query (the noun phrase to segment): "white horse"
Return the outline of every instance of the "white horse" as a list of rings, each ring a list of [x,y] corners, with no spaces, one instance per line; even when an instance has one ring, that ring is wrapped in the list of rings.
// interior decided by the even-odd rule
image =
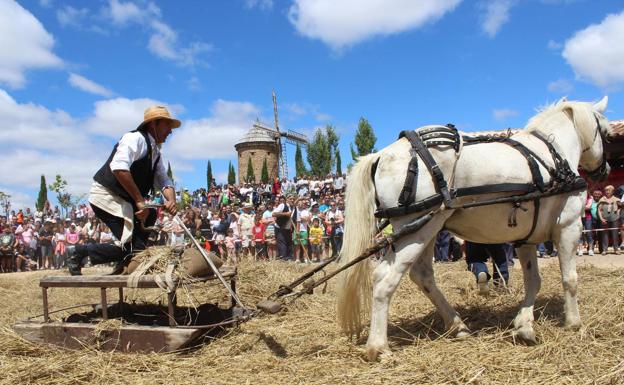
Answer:
[[[580,220],[587,192],[585,190],[542,198],[539,207],[539,220],[531,234],[535,205],[531,201],[523,203],[523,210],[517,210],[517,227],[508,227],[507,222],[511,207],[509,203],[461,209],[450,209],[441,205],[432,218],[422,229],[399,240],[375,269],[371,282],[369,260],[363,261],[342,275],[337,294],[337,309],[338,321],[345,332],[358,335],[361,331],[361,318],[369,312],[372,298],[372,311],[367,347],[368,358],[373,361],[382,353],[390,353],[387,337],[387,322],[390,300],[404,274],[409,270],[411,279],[430,299],[443,319],[447,330],[458,337],[468,336],[470,331],[436,285],[432,267],[432,257],[436,234],[444,227],[463,238],[478,243],[499,243],[524,239],[530,233],[530,237],[517,249],[524,276],[525,298],[514,321],[514,335],[527,342],[535,343],[533,306],[541,284],[536,257],[536,243],[552,240],[557,246],[564,291],[565,327],[575,329],[581,325],[577,300],[577,279],[575,253],[582,229]],[[340,263],[344,264],[357,257],[371,244],[376,231],[375,209],[396,207],[411,157],[409,141],[403,138],[380,151],[360,158],[350,174],[346,196],[346,213],[344,239]],[[511,137],[526,146],[553,168],[554,162],[546,144],[530,133],[537,132],[548,139],[574,172],[580,167],[588,171],[597,169],[604,163],[602,138],[609,134],[610,125],[604,115],[608,100],[606,96],[599,103],[569,102],[564,99],[541,112],[530,120],[525,128]],[[457,188],[505,182],[526,183],[533,179],[526,158],[504,143],[486,143],[463,147],[458,154],[448,146],[431,148],[431,152],[452,187]],[[432,178],[420,157],[418,163],[420,174],[416,183],[416,202],[436,194]],[[421,212],[390,219],[395,231],[426,212]],[[512,195],[508,193],[495,193],[484,196],[457,198],[460,204],[479,198],[492,198]],[[548,171],[540,164],[540,171],[545,183],[551,179]]]

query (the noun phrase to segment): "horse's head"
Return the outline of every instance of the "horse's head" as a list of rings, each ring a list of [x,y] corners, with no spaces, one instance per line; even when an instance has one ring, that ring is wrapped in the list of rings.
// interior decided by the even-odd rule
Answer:
[[[580,165],[587,173],[588,177],[597,181],[605,181],[610,171],[610,167],[607,162],[606,157],[606,153],[604,147],[610,133],[610,125],[608,119],[603,115],[607,108],[608,98],[606,95],[603,99],[596,103],[585,103],[586,107],[589,111],[585,113],[590,117],[578,119],[574,116],[574,123],[581,139],[582,150],[580,160]]]

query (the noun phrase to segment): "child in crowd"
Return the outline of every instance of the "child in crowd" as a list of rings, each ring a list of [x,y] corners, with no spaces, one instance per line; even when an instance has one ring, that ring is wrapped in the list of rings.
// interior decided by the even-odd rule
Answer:
[[[21,244],[19,244],[15,253],[16,272],[36,270],[37,268],[37,262],[32,261],[30,257],[26,251],[26,247]]]
[[[254,219],[254,225],[252,228],[252,233],[255,251],[254,256],[254,260],[259,260],[257,258],[266,259],[266,255],[265,232],[266,230],[264,225],[261,221],[261,215],[256,215]]]
[[[323,234],[323,230],[320,226],[320,219],[316,216],[312,221],[312,225],[309,230],[309,237],[310,245],[312,256],[315,262],[320,262],[321,258],[322,240]]]
[[[236,245],[237,240],[235,236],[232,228],[227,230],[227,234],[224,240],[225,248],[226,248],[228,261],[231,261],[232,264],[235,265],[237,264]]]
[[[61,269],[65,264],[66,240],[65,235],[65,231],[63,223],[57,224],[55,233],[53,238],[55,243],[54,260],[54,269]]]
[[[265,240],[267,248],[267,253],[268,257],[271,261],[275,260],[277,255],[276,242],[274,222],[270,222],[266,225],[265,234]]]

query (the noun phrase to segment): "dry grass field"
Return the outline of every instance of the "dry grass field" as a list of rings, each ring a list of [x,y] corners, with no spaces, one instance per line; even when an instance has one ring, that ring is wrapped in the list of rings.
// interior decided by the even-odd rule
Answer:
[[[575,332],[562,329],[562,292],[557,263],[544,264],[542,271],[542,287],[535,310],[538,345],[530,347],[514,343],[510,326],[523,296],[520,271],[513,269],[510,292],[498,292],[486,298],[477,295],[472,277],[462,262],[435,266],[438,284],[474,333],[472,338],[457,341],[444,336],[443,326],[433,307],[408,278],[404,278],[392,304],[389,333],[393,354],[379,362],[367,362],[364,358],[365,333],[360,340],[350,340],[338,330],[334,317],[334,281],[329,286],[326,292],[304,297],[287,309],[276,315],[265,315],[226,332],[195,350],[173,354],[126,354],[101,352],[92,347],[81,350],[69,350],[27,342],[12,332],[11,326],[15,321],[41,312],[41,293],[37,280],[50,272],[38,272],[0,275],[0,384],[264,384],[624,384],[624,270],[579,267],[579,292],[581,313],[584,324],[580,331]],[[303,271],[306,267],[278,262],[253,264],[244,262],[239,268],[238,292],[244,302],[251,305]],[[97,302],[97,289],[52,289],[50,301],[57,308],[78,303]],[[212,289],[211,299],[227,305],[227,296]]]

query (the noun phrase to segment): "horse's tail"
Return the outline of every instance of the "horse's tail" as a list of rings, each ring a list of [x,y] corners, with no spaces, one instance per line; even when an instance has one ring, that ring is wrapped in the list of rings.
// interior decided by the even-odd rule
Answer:
[[[375,153],[360,158],[349,175],[345,199],[345,218],[344,239],[341,251],[339,264],[343,265],[359,256],[364,250],[370,246],[376,231],[376,226],[374,214],[376,206],[375,188],[372,175],[373,168],[381,154]],[[350,335],[361,333],[361,318],[370,312],[370,302],[371,282],[369,261],[365,260],[342,273],[338,284],[337,301],[337,319],[344,332]]]

